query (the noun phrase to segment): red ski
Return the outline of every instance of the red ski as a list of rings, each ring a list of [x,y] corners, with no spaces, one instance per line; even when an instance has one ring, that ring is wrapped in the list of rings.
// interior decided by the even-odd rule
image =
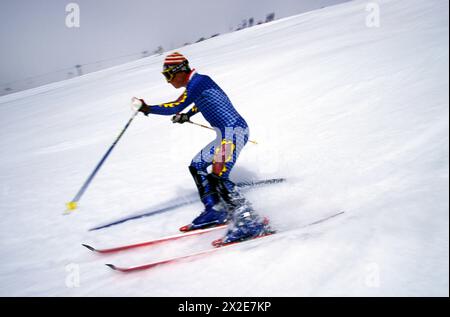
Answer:
[[[125,245],[117,247],[104,249],[98,249],[86,244],[81,244],[90,250],[95,252],[104,254],[109,253],[113,253],[146,246],[151,246],[159,244],[170,241],[172,241],[188,237],[193,236],[199,235],[218,230],[222,229],[227,227],[227,225],[221,225],[215,227],[204,229],[193,230],[178,234],[144,242],[133,244]]]
[[[160,261],[158,261],[142,265],[129,267],[119,267],[112,264],[105,264],[109,267],[114,270],[126,273],[138,271],[147,270],[155,267],[177,262],[181,262],[183,260],[191,259],[199,257],[210,254],[217,251],[243,243],[248,242],[274,234],[275,233],[269,233],[264,235],[263,235],[242,241],[239,241],[227,244],[212,244],[215,246],[214,248],[201,251],[182,256],[172,258]]]
[[[182,261],[192,259],[210,254],[220,250],[226,249],[240,244],[250,242],[257,239],[266,237],[275,234],[275,232],[269,232],[264,235],[258,236],[251,239],[224,244],[222,239],[218,239],[212,242],[213,248],[197,252],[182,256],[170,258],[165,260],[153,262],[141,265],[128,267],[119,267],[112,264],[105,264],[110,268],[117,271],[126,273],[138,271],[147,270],[155,267]],[[344,214],[344,211],[340,211],[307,224],[299,228],[305,228],[316,225],[331,219],[340,215]],[[215,227],[210,229],[204,229],[207,230],[213,230],[219,227]]]

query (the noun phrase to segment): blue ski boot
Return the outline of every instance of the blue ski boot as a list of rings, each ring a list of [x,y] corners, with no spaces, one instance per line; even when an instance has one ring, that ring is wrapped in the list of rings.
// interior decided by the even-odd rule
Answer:
[[[184,232],[194,230],[200,229],[204,229],[217,226],[224,225],[229,221],[229,214],[225,207],[221,202],[217,202],[214,196],[210,195],[203,199],[205,206],[204,211],[192,221],[192,223],[187,225],[180,228],[180,231]]]
[[[207,172],[197,170],[197,169],[191,166],[189,168],[197,186],[201,200],[205,207],[204,211],[197,217],[193,220],[191,224],[181,227],[179,231],[187,231],[212,227],[226,224],[229,220],[229,214],[226,207],[221,201],[220,197],[214,185],[209,182],[207,176]]]
[[[190,230],[202,229],[226,224],[228,221],[228,213],[225,209],[222,203],[219,203],[211,207],[207,207],[199,216],[194,219],[190,225]]]
[[[233,226],[228,231],[224,238],[214,241],[213,245],[217,247],[250,239],[275,233],[269,226],[269,221],[258,216],[251,205],[251,204],[240,192],[233,182],[227,178],[223,178],[213,174],[208,175],[210,183],[214,184],[222,199],[227,204],[229,213],[233,218]]]
[[[214,241],[213,244],[216,247],[220,247],[229,244],[235,243],[260,237],[268,235],[275,233],[275,231],[270,228],[268,218],[261,219],[252,209],[247,209],[235,217],[233,221],[233,226],[229,229],[224,237],[220,239]]]

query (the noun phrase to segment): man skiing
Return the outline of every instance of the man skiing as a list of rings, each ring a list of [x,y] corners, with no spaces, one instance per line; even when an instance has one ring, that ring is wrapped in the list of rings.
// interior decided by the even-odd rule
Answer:
[[[168,55],[165,59],[162,73],[168,82],[176,89],[185,87],[184,91],[177,100],[159,105],[148,105],[141,98],[142,105],[138,110],[147,116],[151,114],[160,115],[173,115],[172,122],[181,124],[190,121],[191,117],[200,112],[204,117],[217,132],[217,139],[206,146],[196,155],[189,166],[189,170],[196,184],[201,200],[204,205],[204,211],[188,225],[180,228],[181,232],[225,224],[231,220],[232,224],[220,243],[225,244],[240,241],[267,234],[271,232],[266,220],[258,216],[252,208],[250,204],[239,192],[236,186],[229,178],[230,173],[235,164],[240,152],[248,141],[249,131],[247,123],[236,110],[227,96],[223,91],[209,76],[198,74],[195,70],[190,68],[188,60],[180,53],[176,52]],[[180,113],[192,103],[196,104],[187,113]],[[212,172],[208,173],[207,168],[212,164]]]

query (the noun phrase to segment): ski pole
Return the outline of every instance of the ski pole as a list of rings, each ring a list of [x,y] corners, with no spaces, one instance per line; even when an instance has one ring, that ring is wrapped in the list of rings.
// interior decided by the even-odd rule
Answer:
[[[189,120],[189,121],[186,122],[193,124],[194,125],[195,125],[199,126],[203,128],[209,129],[215,131],[215,129],[211,127],[201,124],[193,122]],[[259,144],[255,141],[251,140],[247,141],[250,142],[254,144]]]
[[[70,202],[66,203],[67,208],[66,213],[75,210],[78,206],[78,202],[99,170],[118,142],[139,112],[139,110],[136,110],[118,136],[99,162],[87,179],[82,186],[75,196]]]

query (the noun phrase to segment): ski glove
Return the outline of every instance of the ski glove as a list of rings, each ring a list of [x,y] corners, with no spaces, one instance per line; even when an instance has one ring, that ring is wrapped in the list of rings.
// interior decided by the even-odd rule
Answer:
[[[173,123],[179,123],[181,124],[189,121],[190,120],[189,116],[185,113],[179,113],[175,115],[171,119]]]
[[[138,111],[144,113],[147,117],[150,112],[150,106],[146,104],[144,100],[139,98],[133,97],[132,102],[132,108],[134,111]]]

